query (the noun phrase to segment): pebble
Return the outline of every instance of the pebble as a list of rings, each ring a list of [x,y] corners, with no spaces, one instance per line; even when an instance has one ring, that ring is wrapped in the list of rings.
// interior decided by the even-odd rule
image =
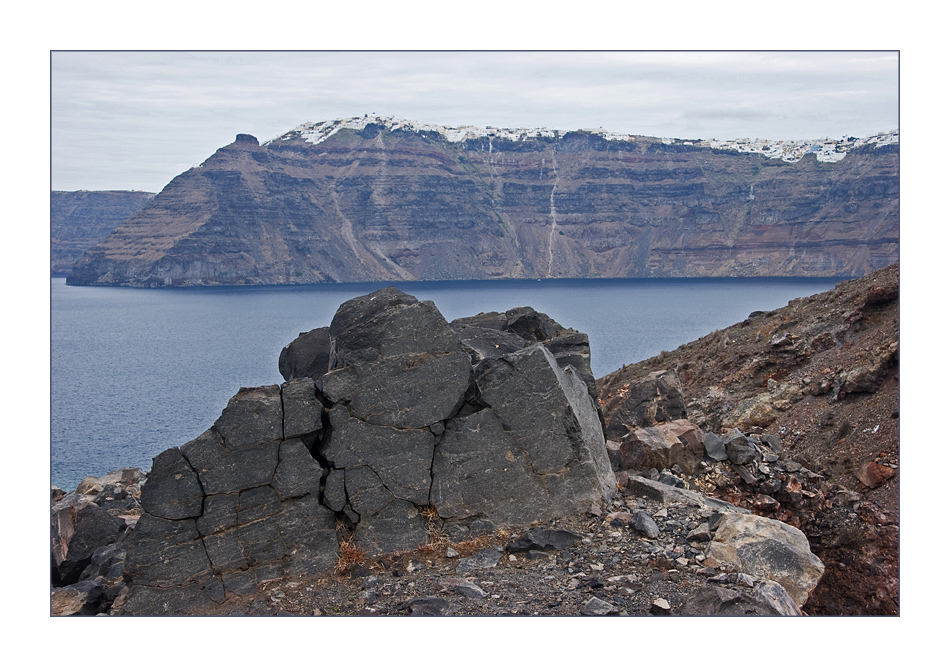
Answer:
[[[670,615],[671,611],[671,605],[666,599],[662,598],[653,599],[650,609],[650,614],[655,615]]]
[[[581,614],[587,616],[602,616],[617,613],[617,608],[613,605],[596,597],[592,597],[584,606],[581,610]]]

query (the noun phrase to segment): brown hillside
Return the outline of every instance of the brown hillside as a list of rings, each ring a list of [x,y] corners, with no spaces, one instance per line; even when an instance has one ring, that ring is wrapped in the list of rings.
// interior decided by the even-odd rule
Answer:
[[[627,366],[597,381],[606,420],[619,406],[633,382],[657,370],[676,369],[682,381],[689,419],[714,434],[736,427],[745,432],[781,435],[786,457],[794,460],[815,474],[815,497],[804,507],[770,507],[767,512],[755,506],[754,490],[738,479],[705,491],[800,526],[828,569],[805,610],[817,614],[898,614],[899,410],[899,265],[895,263],[863,278],[842,283],[831,291],[794,301],[776,311],[752,313],[745,321],[640,363]]]

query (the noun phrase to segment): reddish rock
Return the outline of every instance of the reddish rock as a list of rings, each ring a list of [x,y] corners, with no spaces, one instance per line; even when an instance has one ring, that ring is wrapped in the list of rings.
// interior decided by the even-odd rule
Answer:
[[[872,461],[858,467],[854,472],[859,481],[869,488],[875,488],[879,486],[896,475],[896,470]]]

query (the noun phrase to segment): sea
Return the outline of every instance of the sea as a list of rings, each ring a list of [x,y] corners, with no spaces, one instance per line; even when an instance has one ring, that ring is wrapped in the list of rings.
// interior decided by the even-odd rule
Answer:
[[[151,468],[152,458],[167,448],[184,445],[210,427],[239,388],[282,383],[277,363],[281,349],[301,333],[329,324],[339,306],[349,299],[386,287],[391,283],[144,289],[67,286],[64,278],[53,277],[50,290],[50,475],[53,486],[72,491],[85,476],[99,476],[122,467]],[[432,300],[447,320],[527,305],[590,337],[592,370],[598,378],[627,364],[638,362],[744,320],[751,312],[774,310],[794,299],[832,289],[842,278],[659,279],[523,280],[396,283],[396,287],[421,300]]]

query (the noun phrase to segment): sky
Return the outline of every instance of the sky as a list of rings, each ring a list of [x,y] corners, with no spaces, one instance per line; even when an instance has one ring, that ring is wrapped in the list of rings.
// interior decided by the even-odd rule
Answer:
[[[447,51],[443,50],[195,51],[169,50],[137,51],[83,49],[50,51],[50,185],[53,190],[142,190],[156,193],[177,175],[198,164],[241,132],[254,135],[263,143],[301,124],[372,113],[449,126],[546,127],[563,131],[594,128],[639,135],[693,139],[732,138],[811,139],[865,136],[899,128],[899,51],[815,51],[695,50]]]

